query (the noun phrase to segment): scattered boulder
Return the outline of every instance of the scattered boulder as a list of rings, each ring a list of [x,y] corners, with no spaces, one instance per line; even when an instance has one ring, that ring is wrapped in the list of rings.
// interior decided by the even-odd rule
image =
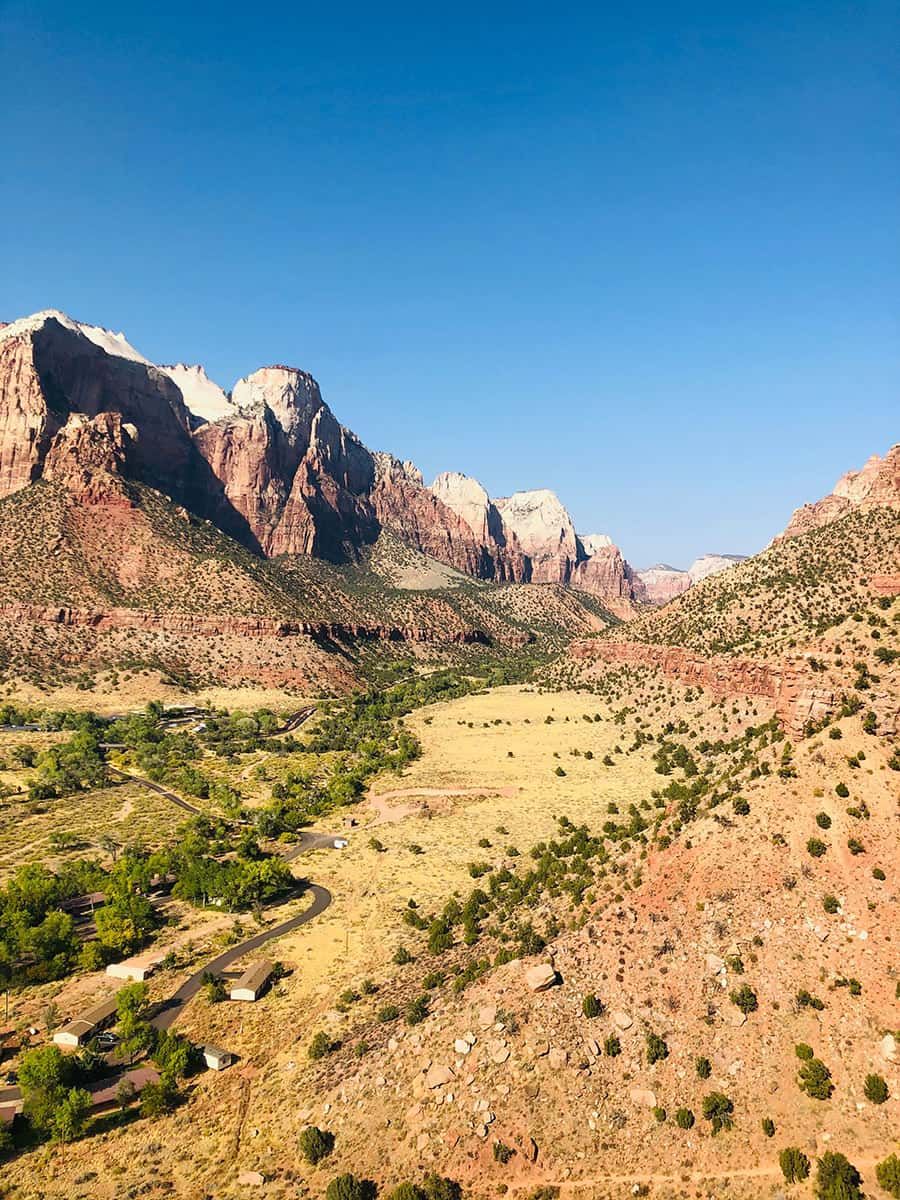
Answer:
[[[626,1013],[622,1011],[614,1011],[611,1015],[613,1023],[617,1029],[624,1031],[630,1029],[633,1025],[633,1019]]]
[[[632,1102],[640,1107],[653,1108],[657,1107],[657,1099],[655,1094],[652,1090],[636,1087],[629,1090],[629,1095]]]
[[[542,992],[555,985],[559,980],[556,970],[550,962],[543,962],[528,969],[525,974],[525,981],[528,988],[533,992]]]
[[[259,1187],[264,1186],[266,1181],[264,1175],[258,1171],[248,1170],[244,1170],[239,1173],[237,1179],[238,1186],[246,1186]]]
[[[888,1033],[882,1039],[879,1046],[881,1055],[884,1060],[890,1063],[896,1063],[900,1062],[900,1041],[893,1033]]]
[[[437,1064],[433,1064],[428,1070],[425,1077],[425,1084],[427,1088],[432,1089],[442,1086],[451,1082],[454,1077],[454,1073],[451,1068]]]

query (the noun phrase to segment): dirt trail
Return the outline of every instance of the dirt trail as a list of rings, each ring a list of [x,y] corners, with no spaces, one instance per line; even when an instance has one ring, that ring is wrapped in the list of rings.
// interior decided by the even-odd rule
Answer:
[[[396,804],[391,801],[418,798],[424,800],[429,798],[444,799],[458,797],[482,797],[493,796],[514,797],[519,789],[512,787],[443,788],[423,787],[391,790],[368,798],[368,806],[375,816],[372,826],[376,826],[396,822],[421,812],[428,806],[421,804]]]

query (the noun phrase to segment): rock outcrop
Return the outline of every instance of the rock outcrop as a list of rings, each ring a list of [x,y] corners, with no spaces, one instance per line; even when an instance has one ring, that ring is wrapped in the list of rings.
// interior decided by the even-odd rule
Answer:
[[[520,492],[495,503],[478,482],[458,473],[444,473],[428,489],[416,468],[389,455],[369,451],[330,411],[314,378],[305,371],[280,365],[263,368],[238,381],[229,397],[199,366],[154,366],[119,334],[47,311],[0,328],[0,499],[45,476],[63,484],[90,503],[127,495],[120,481],[133,480],[162,492],[192,514],[208,520],[249,549],[264,556],[311,555],[334,561],[353,559],[386,528],[415,549],[469,575],[491,581],[572,584],[614,604],[629,606],[640,593],[640,582],[606,535],[578,537],[570,514],[551,491]]]
[[[832,493],[815,503],[803,505],[794,512],[787,527],[777,540],[798,535],[830,523],[857,509],[869,509],[879,507],[900,507],[900,444],[896,444],[882,457],[874,454],[859,471],[847,472],[836,484]]]
[[[729,555],[708,554],[698,557],[689,568],[687,573],[692,586],[713,575],[718,574],[745,560],[746,556],[738,555]]]
[[[570,652],[576,659],[597,661],[617,665],[635,665],[660,669],[665,674],[685,684],[702,688],[717,697],[754,696],[772,701],[777,715],[791,734],[802,735],[809,721],[817,721],[833,710],[836,696],[817,679],[804,659],[788,659],[776,664],[743,658],[729,658],[721,655],[705,656],[681,647],[639,642],[617,642],[600,639],[581,639],[571,645]]]
[[[688,572],[665,564],[657,564],[652,567],[637,572],[637,577],[643,587],[647,600],[654,604],[665,604],[688,589],[692,582]]]

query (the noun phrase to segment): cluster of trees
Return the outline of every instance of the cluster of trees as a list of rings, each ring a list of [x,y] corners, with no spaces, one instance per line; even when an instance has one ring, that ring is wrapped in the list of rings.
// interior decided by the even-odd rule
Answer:
[[[19,1070],[19,1084],[22,1092],[26,1134],[17,1140],[27,1141],[35,1137],[62,1142],[73,1141],[85,1132],[92,1109],[91,1085],[109,1077],[111,1069],[94,1045],[89,1045],[76,1054],[66,1055],[55,1044],[28,1050],[22,1058]],[[116,1022],[121,1049],[131,1060],[148,1055],[160,1072],[159,1081],[147,1084],[140,1097],[142,1115],[153,1117],[172,1110],[180,1100],[180,1082],[202,1066],[202,1052],[185,1037],[166,1031],[157,1031],[150,1025],[147,986],[141,982],[122,988],[117,996]],[[124,1109],[136,1099],[133,1087],[123,1079],[116,1098]],[[12,1150],[12,1138],[8,1137],[5,1144],[0,1143],[0,1152]]]

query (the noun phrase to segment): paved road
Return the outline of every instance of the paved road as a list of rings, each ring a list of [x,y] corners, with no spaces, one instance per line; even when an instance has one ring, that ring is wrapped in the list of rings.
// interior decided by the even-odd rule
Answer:
[[[332,901],[331,893],[321,885],[310,884],[308,890],[313,894],[313,902],[304,912],[257,934],[206,963],[183,983],[150,1023],[159,1029],[168,1029],[180,1015],[183,1008],[201,988],[204,975],[208,972],[218,974],[246,955],[260,948],[271,940],[282,936],[300,927],[325,911]]]
[[[108,766],[110,773],[123,780],[131,782],[153,791],[182,809],[194,815],[204,815],[204,811],[184,800],[173,792],[149,780],[125,772],[116,767]]]

